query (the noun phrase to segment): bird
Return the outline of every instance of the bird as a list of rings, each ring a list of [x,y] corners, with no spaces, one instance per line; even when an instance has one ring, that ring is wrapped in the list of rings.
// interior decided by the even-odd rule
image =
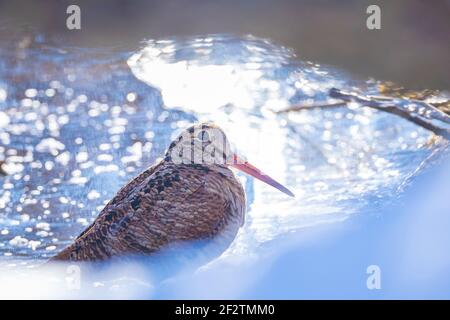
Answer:
[[[288,195],[294,197],[292,192],[231,150],[230,144],[223,130],[214,123],[204,122],[192,125],[183,131],[169,146],[163,158],[158,162],[141,173],[125,185],[106,205],[95,220],[71,244],[56,255],[49,261],[104,261],[112,258],[128,256],[150,256],[177,244],[200,240],[218,244],[220,253],[226,249],[234,239],[240,227],[245,223],[246,199],[243,187],[231,169],[232,167],[252,176],[278,189]]]

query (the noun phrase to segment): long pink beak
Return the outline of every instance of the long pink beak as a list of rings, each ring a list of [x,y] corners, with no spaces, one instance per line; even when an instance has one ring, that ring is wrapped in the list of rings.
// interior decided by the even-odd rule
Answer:
[[[252,176],[270,185],[284,193],[292,197],[296,197],[291,191],[281,184],[269,176],[264,173],[260,170],[246,161],[241,160],[235,153],[233,157],[233,162],[231,166]]]

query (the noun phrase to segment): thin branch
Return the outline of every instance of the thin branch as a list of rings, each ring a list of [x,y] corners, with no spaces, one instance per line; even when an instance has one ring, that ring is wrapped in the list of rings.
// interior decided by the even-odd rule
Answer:
[[[274,112],[279,114],[284,113],[295,111],[307,110],[307,109],[328,108],[339,107],[346,106],[348,102],[341,101],[337,101],[335,102],[325,103],[305,104],[296,104],[292,105],[287,108],[282,110],[276,111]]]
[[[353,93],[344,92],[336,88],[332,88],[329,93],[330,97],[338,100],[331,102],[308,104],[295,104],[283,110],[277,111],[275,112],[279,114],[295,111],[308,110],[320,108],[335,108],[345,106],[350,102],[356,102],[362,105],[399,116],[434,133],[450,141],[450,131],[436,125],[431,122],[433,120],[438,120],[450,126],[450,116],[428,103],[417,100],[408,100],[407,103],[414,103],[418,108],[422,107],[429,112],[430,121],[425,120],[424,118],[416,115],[405,107],[403,108],[399,107],[399,104],[405,104],[405,101],[382,96],[374,96],[366,97]]]
[[[396,102],[400,102],[393,99],[381,101],[365,97],[352,93],[347,93],[334,88],[330,90],[330,96],[334,98],[342,100],[346,102],[356,102],[369,107],[382,111],[397,115],[426,129],[450,141],[450,131],[439,127],[432,123],[424,119],[405,109],[400,108],[395,104],[390,104]],[[410,101],[433,112],[433,118],[441,121],[447,124],[450,124],[450,117],[446,114],[430,105],[421,101]]]

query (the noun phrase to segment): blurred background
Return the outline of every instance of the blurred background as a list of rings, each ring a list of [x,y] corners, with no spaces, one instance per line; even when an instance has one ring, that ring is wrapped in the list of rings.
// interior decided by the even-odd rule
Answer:
[[[133,0],[62,1],[42,0],[38,1],[4,0],[0,2],[0,38],[10,36],[13,29],[19,32],[31,30],[44,33],[48,36],[63,37],[65,42],[81,46],[129,46],[134,49],[143,38],[161,38],[186,35],[200,35],[216,33],[230,33],[236,35],[252,34],[257,37],[267,37],[278,43],[293,48],[300,59],[339,66],[364,78],[371,77],[398,82],[412,89],[449,89],[448,65],[450,54],[450,1],[400,0],[395,1],[363,0],[332,1],[326,0],[251,0],[247,1],[227,0],[210,1],[200,0],[183,1],[179,0]],[[82,8],[82,31],[68,31],[65,26],[66,9],[69,4],[77,4]],[[366,9],[371,3],[381,6],[381,30],[367,30],[366,25]]]

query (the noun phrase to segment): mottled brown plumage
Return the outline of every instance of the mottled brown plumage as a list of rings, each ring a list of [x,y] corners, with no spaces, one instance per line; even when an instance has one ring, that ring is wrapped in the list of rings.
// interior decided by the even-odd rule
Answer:
[[[229,145],[222,130],[215,125],[202,123],[191,127],[172,142],[163,160],[146,170],[123,187],[105,207],[93,223],[77,237],[74,242],[51,260],[91,261],[108,259],[114,256],[133,255],[150,255],[162,249],[191,240],[201,240],[216,241],[226,247],[234,238],[239,228],[244,223],[245,205],[245,192],[226,162],[230,160],[234,154],[229,151]],[[213,163],[192,163],[192,154],[198,151],[202,152],[213,146],[215,150],[212,155]],[[224,139],[218,143],[222,134]],[[271,179],[264,175],[262,179]],[[271,180],[267,183],[277,183]]]
[[[140,254],[148,255],[172,244],[190,240],[211,239],[217,236],[226,238],[231,242],[244,220],[245,206],[245,196],[242,187],[230,169],[224,165],[176,164],[171,160],[170,151],[176,146],[172,144],[163,160],[146,170],[121,189],[117,194],[105,207],[91,226],[81,233],[72,244],[56,256],[52,260],[103,260],[114,256]],[[188,131],[191,138],[194,131],[192,126]],[[203,130],[213,126],[202,124]]]

